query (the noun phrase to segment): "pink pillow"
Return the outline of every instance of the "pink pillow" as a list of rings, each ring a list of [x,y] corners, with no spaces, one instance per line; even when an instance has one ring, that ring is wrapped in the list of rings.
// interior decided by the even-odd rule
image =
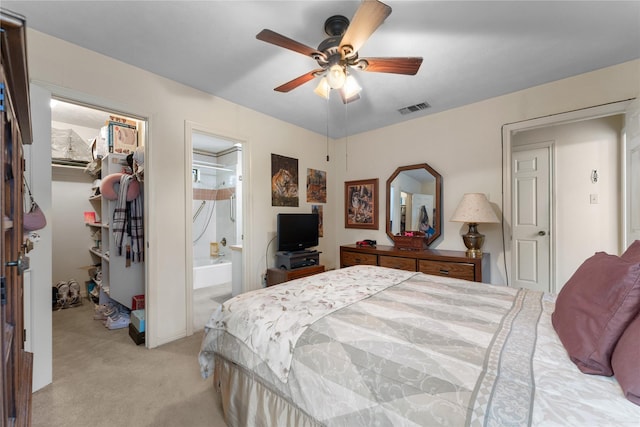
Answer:
[[[636,404],[640,406],[640,316],[639,314],[626,329],[623,333],[615,347],[612,356],[611,362],[614,374],[616,378],[621,386],[626,398]]]
[[[640,240],[635,240],[627,249],[622,255],[621,258],[627,261],[631,262],[640,263]]]
[[[125,174],[121,173],[114,173],[108,175],[101,180],[100,189],[102,195],[105,199],[112,200],[117,200],[119,191],[121,177]],[[139,193],[139,182],[133,178],[129,183],[126,200],[131,201],[138,197]]]
[[[552,323],[570,358],[583,373],[611,376],[613,372],[611,366],[611,355],[616,344],[623,332],[640,310],[640,263],[633,263],[616,256],[598,252],[583,263],[565,285],[558,295],[554,312],[552,316]]]

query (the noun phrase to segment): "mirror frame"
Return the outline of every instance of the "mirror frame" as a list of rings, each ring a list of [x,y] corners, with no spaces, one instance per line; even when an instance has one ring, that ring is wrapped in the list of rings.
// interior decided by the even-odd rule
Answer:
[[[442,179],[441,175],[426,163],[398,167],[386,182],[386,233],[393,242],[394,236],[391,230],[391,205],[390,194],[391,184],[396,177],[404,171],[424,169],[435,178],[435,199],[434,208],[436,212],[434,215],[434,225],[435,233],[429,238],[425,238],[426,247],[428,246],[436,240],[441,235],[442,229],[441,193],[442,191]]]

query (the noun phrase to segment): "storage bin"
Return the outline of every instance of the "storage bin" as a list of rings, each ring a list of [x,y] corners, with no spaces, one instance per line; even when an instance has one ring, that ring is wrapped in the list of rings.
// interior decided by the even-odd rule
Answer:
[[[131,313],[131,322],[136,328],[139,332],[145,332],[145,310],[143,309],[141,310],[133,310]]]

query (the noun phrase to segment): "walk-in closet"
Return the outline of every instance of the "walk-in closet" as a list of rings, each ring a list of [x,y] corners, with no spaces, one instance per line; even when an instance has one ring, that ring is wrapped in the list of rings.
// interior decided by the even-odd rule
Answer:
[[[146,121],[140,118],[60,99],[51,99],[51,174],[52,214],[49,222],[52,228],[53,253],[52,258],[52,310],[72,310],[81,305],[91,305],[93,315],[86,318],[85,322],[102,322],[108,330],[128,329],[132,345],[144,344],[145,322],[145,305],[144,220],[144,148],[146,136]]]

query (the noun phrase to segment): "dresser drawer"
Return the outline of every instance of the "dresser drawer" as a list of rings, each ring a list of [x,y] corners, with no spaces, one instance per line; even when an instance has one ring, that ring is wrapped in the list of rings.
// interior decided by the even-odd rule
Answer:
[[[428,274],[463,279],[473,281],[475,280],[475,269],[473,264],[441,261],[419,260],[418,263],[418,271]]]
[[[416,271],[416,259],[412,258],[406,258],[391,256],[385,256],[381,255],[379,258],[379,266],[383,267],[387,267],[397,269],[411,271]]]
[[[341,251],[341,263],[342,267],[346,267],[356,265],[377,265],[377,255],[373,254],[357,253],[358,252]]]

